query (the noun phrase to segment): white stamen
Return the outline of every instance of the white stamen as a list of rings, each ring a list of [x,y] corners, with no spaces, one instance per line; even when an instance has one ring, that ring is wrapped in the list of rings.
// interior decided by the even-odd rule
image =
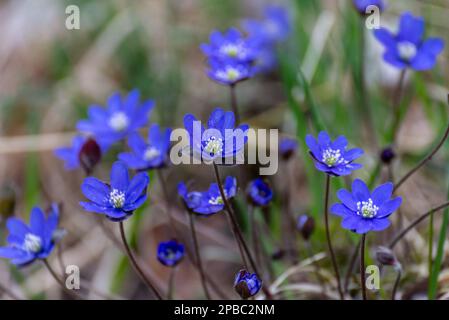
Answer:
[[[348,162],[341,156],[341,153],[339,149],[335,150],[328,148],[323,153],[322,158],[322,162],[324,162],[328,167],[334,166],[340,164],[344,164]]]
[[[220,51],[224,54],[230,57],[237,57],[239,53],[240,47],[240,46],[233,44],[226,44],[220,48]]]
[[[220,196],[215,197],[217,198],[210,198],[209,200],[209,204],[216,205],[220,205],[224,204],[223,198]],[[224,192],[226,198],[226,200],[228,196],[227,195],[227,194],[225,189]]]
[[[223,142],[221,138],[217,138],[211,135],[205,144],[204,150],[212,156],[214,156],[218,154],[221,154],[223,150]]]
[[[129,120],[127,116],[124,112],[115,112],[110,118],[108,123],[110,127],[116,131],[124,131],[129,125]]]
[[[125,203],[125,194],[122,192],[116,189],[113,189],[110,194],[110,202],[113,207],[119,209],[123,207]]]
[[[144,160],[149,161],[154,160],[152,159],[156,158],[160,156],[160,154],[159,150],[153,147],[148,147],[150,148],[147,148],[144,154]]]
[[[228,67],[224,70],[221,70],[217,72],[217,77],[225,81],[234,81],[238,80],[241,75],[240,71],[237,69],[232,67]]]
[[[27,233],[24,240],[23,247],[24,250],[32,253],[36,253],[42,250],[42,239],[38,236],[31,233]]]
[[[411,42],[407,41],[403,41],[398,43],[397,47],[400,58],[406,61],[410,61],[411,60],[415,57],[417,52],[417,48],[416,45]]]
[[[357,202],[357,214],[362,216],[364,218],[372,218],[376,216],[379,209],[379,207],[373,204],[373,202],[371,198],[367,201],[362,201]]]

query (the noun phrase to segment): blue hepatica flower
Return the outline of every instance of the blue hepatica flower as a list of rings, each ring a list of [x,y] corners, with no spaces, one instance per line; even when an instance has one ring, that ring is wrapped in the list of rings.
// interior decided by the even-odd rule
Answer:
[[[385,7],[385,4],[383,0],[353,0],[353,4],[359,13],[364,14],[366,14],[367,7],[371,6],[375,6],[378,7],[381,12],[384,11]]]
[[[37,259],[44,259],[48,257],[52,251],[56,242],[61,239],[57,235],[57,229],[59,218],[59,210],[57,205],[53,204],[50,210],[47,219],[41,208],[34,207],[31,212],[30,222],[29,226],[17,218],[9,218],[7,221],[7,228],[9,229],[8,246],[4,247],[0,247],[0,257],[10,259],[13,264],[20,266],[24,266],[31,263]]]
[[[54,151],[54,153],[57,157],[65,162],[65,170],[72,170],[77,169],[81,166],[83,166],[83,162],[82,159],[83,155],[81,154],[82,150],[87,147],[87,149],[84,149],[88,154],[84,155],[91,159],[95,158],[99,161],[101,157],[101,154],[105,152],[105,148],[100,145],[94,140],[91,138],[78,135],[73,138],[72,142],[72,146],[59,148]],[[85,144],[88,143],[88,145]]]
[[[222,211],[225,205],[218,186],[217,183],[212,183],[207,191],[194,191],[188,192],[186,185],[182,182],[178,184],[178,193],[182,198],[186,206],[193,212],[198,214],[207,216]],[[236,195],[237,189],[237,182],[235,178],[228,176],[224,182],[224,193],[227,199],[231,199]]]
[[[175,240],[171,240],[169,241],[160,243],[157,250],[157,257],[160,262],[164,265],[169,267],[173,267],[177,265],[183,259],[185,250],[183,244],[179,243]]]
[[[249,199],[254,205],[259,206],[264,206],[268,205],[271,201],[273,197],[273,193],[269,185],[260,178],[258,178],[250,182],[247,188],[247,194]]]
[[[282,139],[281,140],[279,144],[279,151],[282,157],[286,159],[290,158],[296,151],[298,147],[298,143],[297,140],[292,138],[287,137]]]
[[[288,12],[284,7],[280,6],[270,5],[265,8],[264,13],[264,19],[260,21],[248,19],[243,24],[245,31],[247,31],[250,36],[250,40],[255,41],[260,44],[273,44],[285,40],[289,36],[291,29],[291,25]]]
[[[119,159],[125,163],[130,169],[143,170],[160,168],[166,165],[168,158],[168,153],[170,146],[170,139],[171,129],[160,130],[159,125],[154,124],[149,128],[148,138],[148,142],[145,142],[143,138],[137,133],[132,133],[127,142],[133,152],[119,154]]]
[[[254,68],[252,64],[245,62],[235,62],[227,60],[226,61],[222,61],[214,59],[209,60],[209,69],[207,73],[210,78],[215,81],[221,84],[226,85],[234,85],[249,78],[253,76],[256,69]]]
[[[324,131],[319,133],[317,141],[312,135],[306,135],[306,144],[310,149],[310,153],[314,160],[315,166],[318,170],[322,171],[330,175],[337,176],[349,175],[354,170],[360,169],[363,165],[354,163],[353,162],[363,154],[363,150],[358,148],[347,150],[346,149],[348,142],[344,136],[339,136],[336,140],[332,142],[328,134]]]
[[[236,291],[243,299],[247,299],[257,294],[260,290],[262,286],[262,280],[256,275],[258,274],[252,273],[252,274],[245,270],[240,270],[237,274],[234,281],[234,287]]]
[[[122,221],[128,217],[147,200],[146,190],[149,183],[149,175],[145,172],[141,172],[137,174],[130,181],[127,168],[123,162],[117,161],[112,166],[110,177],[110,185],[103,182],[93,177],[86,177],[81,187],[84,196],[91,202],[80,202],[80,205],[87,211],[103,214],[112,221]]]
[[[440,38],[432,38],[424,39],[424,19],[421,17],[414,17],[411,13],[407,12],[401,15],[400,20],[398,33],[394,35],[386,29],[382,28],[375,30],[374,35],[385,47],[385,52],[383,57],[386,62],[399,69],[403,69],[409,67],[415,70],[420,71],[432,69],[436,63],[437,56],[441,53],[444,48],[444,41]]]
[[[399,208],[402,202],[402,198],[398,197],[391,199],[393,188],[393,183],[386,183],[378,187],[371,193],[365,183],[359,179],[355,179],[352,185],[352,192],[342,189],[337,192],[337,196],[341,203],[334,204],[331,208],[332,213],[343,218],[341,225],[344,228],[360,234],[364,234],[370,231],[381,231],[387,228],[390,224],[388,217]]]
[[[247,132],[250,126],[243,124],[234,129],[235,119],[234,113],[230,111],[225,112],[222,108],[216,108],[211,114],[208,123],[207,131],[196,118],[191,114],[187,114],[184,118],[184,124],[185,128],[189,134],[190,144],[190,148],[193,156],[208,162],[219,160],[215,162],[219,165],[224,159],[227,165],[226,159],[233,159],[235,155],[240,156],[244,150],[244,146],[247,141]]]
[[[148,123],[150,112],[155,104],[151,99],[140,104],[140,94],[138,90],[133,90],[127,96],[122,98],[119,93],[115,93],[107,100],[107,108],[95,105],[89,107],[88,115],[89,119],[79,121],[77,126],[78,130],[94,135],[99,144],[109,147],[112,144],[128,137],[131,133],[136,132],[139,128],[143,127]]]

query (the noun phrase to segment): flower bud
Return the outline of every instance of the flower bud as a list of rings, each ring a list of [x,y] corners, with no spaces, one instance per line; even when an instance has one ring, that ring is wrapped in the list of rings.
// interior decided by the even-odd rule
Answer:
[[[279,144],[279,151],[281,156],[284,160],[288,160],[290,158],[295,154],[298,147],[297,141],[295,139],[286,137],[282,139]]]
[[[396,268],[397,269],[401,269],[401,265],[397,259],[393,251],[390,249],[386,247],[381,246],[377,248],[376,253],[376,258],[379,263],[385,266],[392,266]]]
[[[79,160],[80,164],[88,176],[91,174],[94,168],[99,162],[101,159],[101,149],[98,143],[92,138],[88,138],[83,145],[80,150],[79,155]]]
[[[381,152],[380,157],[383,163],[388,164],[394,159],[396,155],[394,151],[391,147],[385,147]]]
[[[314,218],[306,214],[302,214],[304,215],[299,216],[297,222],[297,227],[299,231],[304,239],[305,240],[309,240],[309,239],[312,234],[314,230],[315,224]]]
[[[234,288],[239,295],[240,295],[242,299],[247,299],[257,294],[262,286],[262,281],[255,273],[251,274],[247,270],[243,269],[238,272],[235,278],[234,284]]]

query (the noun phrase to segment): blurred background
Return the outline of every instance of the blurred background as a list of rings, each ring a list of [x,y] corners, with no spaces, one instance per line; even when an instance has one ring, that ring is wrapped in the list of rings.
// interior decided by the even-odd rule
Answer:
[[[322,124],[332,136],[346,135],[351,145],[363,148],[366,153],[362,160],[365,168],[351,175],[377,184],[386,180],[391,169],[396,177],[401,176],[430,150],[448,123],[447,99],[449,72],[447,48],[440,57],[436,68],[430,72],[408,72],[404,94],[409,109],[403,115],[396,151],[399,157],[390,168],[379,165],[379,152],[388,145],[392,98],[400,74],[382,61],[382,48],[361,21],[350,0],[291,1],[259,0],[165,0],[128,1],[4,0],[0,4],[0,231],[2,244],[6,236],[5,221],[12,214],[27,219],[33,205],[47,207],[52,201],[63,205],[61,225],[69,232],[50,261],[60,271],[60,262],[80,266],[83,291],[92,298],[129,298],[144,299],[150,297],[115,242],[118,232],[117,225],[82,211],[78,203],[83,197],[79,188],[84,177],[81,171],[68,172],[52,152],[55,148],[70,144],[78,120],[86,117],[87,107],[93,103],[103,105],[113,91],[126,92],[134,88],[140,89],[142,97],[155,99],[156,105],[151,120],[164,126],[181,127],[184,114],[190,112],[205,120],[214,106],[230,107],[228,89],[209,80],[205,73],[205,59],[199,48],[213,29],[225,30],[232,26],[240,27],[244,18],[261,19],[265,5],[274,4],[285,5],[291,17],[292,29],[289,39],[278,48],[278,67],[267,75],[262,75],[238,85],[237,94],[243,120],[255,128],[279,128],[284,135],[303,137],[306,133],[316,133],[310,114],[311,94]],[[288,285],[284,298],[335,298],[335,291],[323,296],[315,268],[308,260],[310,253],[298,234],[288,232],[287,211],[294,216],[307,213],[316,218],[316,229],[311,239],[312,253],[318,255],[321,276],[327,284],[335,283],[329,259],[322,259],[326,249],[322,219],[323,176],[316,172],[300,138],[298,155],[281,163],[279,173],[268,178],[275,191],[275,200],[270,207],[255,212],[265,221],[270,232],[261,239],[270,265],[264,271],[271,284],[289,272],[288,279],[277,286]],[[406,198],[400,214],[394,217],[393,227],[368,239],[368,264],[373,263],[371,248],[386,242],[398,228],[447,198],[449,149],[445,147],[429,164],[408,182],[400,192]],[[157,262],[156,253],[157,243],[173,237],[167,223],[167,205],[157,178],[153,174],[149,203],[126,222],[132,244],[155,283],[162,288],[166,288],[170,270]],[[227,297],[238,298],[231,288],[235,273],[240,267],[238,252],[222,213],[206,219],[198,219],[199,237],[207,272],[215,280]],[[427,295],[429,231],[436,246],[442,215],[435,215],[432,228],[425,222],[396,249],[405,270],[401,290],[402,298],[421,298]],[[65,297],[55,282],[39,264],[18,270],[3,259],[0,263],[0,282],[20,297],[40,299]],[[427,34],[449,40],[449,2],[445,0],[397,0],[387,1],[387,10],[381,15],[381,25],[395,28],[399,14],[406,10],[425,17]],[[213,180],[212,170],[204,166],[173,166],[164,170],[177,223],[186,245],[190,246],[187,216],[179,203],[175,185],[180,181],[195,181],[195,186],[205,189]],[[197,270],[186,259],[177,269],[174,298],[185,299],[203,298]],[[345,272],[358,237],[339,227],[339,219],[331,218],[334,243],[341,270]],[[235,203],[242,226],[247,230],[247,207],[244,194],[246,184],[256,173],[251,166],[244,170],[228,169],[228,173],[239,174],[240,191]],[[81,30],[67,30],[65,8],[73,4],[80,7]],[[439,284],[440,297],[449,291],[449,251],[447,244]],[[370,107],[361,102],[359,65],[364,63]],[[375,294],[381,298],[391,289],[395,275],[392,270],[384,270],[381,290]],[[116,153],[111,152],[94,175],[106,179]],[[333,183],[333,191],[349,182],[341,179]],[[365,41],[365,60],[360,60],[361,40]],[[364,122],[370,117],[374,130]],[[306,116],[298,118],[298,110]]]

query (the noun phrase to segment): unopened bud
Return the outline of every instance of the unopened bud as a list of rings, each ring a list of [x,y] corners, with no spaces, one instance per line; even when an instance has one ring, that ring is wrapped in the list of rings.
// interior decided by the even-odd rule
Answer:
[[[302,214],[304,215],[299,216],[297,222],[297,227],[302,236],[305,240],[308,240],[312,234],[314,230],[315,224],[314,218],[306,214]]]
[[[92,138],[88,138],[85,142],[80,150],[79,155],[79,160],[80,164],[88,176],[91,174],[94,168],[99,162],[101,159],[102,154],[101,153],[101,149],[98,143]]]
[[[247,299],[257,294],[262,286],[262,282],[260,278],[255,273],[251,274],[247,270],[243,269],[238,272],[235,278],[234,284],[234,288],[239,295],[240,295],[242,299]]]
[[[394,159],[396,155],[394,151],[391,147],[385,147],[381,152],[380,157],[382,162],[386,164],[389,164]]]
[[[392,266],[399,270],[401,269],[401,265],[397,259],[393,251],[390,249],[386,247],[381,246],[377,248],[376,253],[376,258],[379,263],[385,266]]]

